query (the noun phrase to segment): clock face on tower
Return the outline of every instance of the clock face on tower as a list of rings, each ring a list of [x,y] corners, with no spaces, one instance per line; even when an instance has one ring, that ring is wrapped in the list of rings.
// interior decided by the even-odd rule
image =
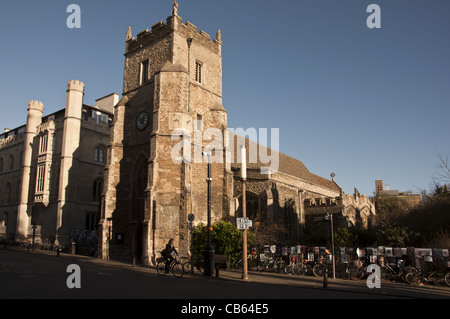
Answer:
[[[138,114],[136,121],[136,125],[139,130],[141,130],[145,129],[149,122],[149,116],[147,112],[143,111]]]

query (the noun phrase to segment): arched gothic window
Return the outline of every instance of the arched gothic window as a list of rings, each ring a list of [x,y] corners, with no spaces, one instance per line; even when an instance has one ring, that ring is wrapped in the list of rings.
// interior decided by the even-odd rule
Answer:
[[[105,163],[106,157],[106,150],[104,146],[97,146],[94,151],[94,158],[95,162],[101,163]]]

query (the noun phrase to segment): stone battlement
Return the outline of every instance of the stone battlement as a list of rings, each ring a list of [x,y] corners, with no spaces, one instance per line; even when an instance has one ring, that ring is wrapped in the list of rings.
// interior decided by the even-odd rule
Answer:
[[[43,111],[43,108],[44,106],[42,102],[35,100],[30,100],[28,104],[28,108],[31,109]]]
[[[72,90],[77,90],[83,92],[84,92],[84,90],[85,84],[83,82],[76,80],[70,80],[68,83],[67,91]]]
[[[169,33],[174,31],[178,31],[195,40],[213,47],[217,50],[222,43],[221,39],[220,30],[215,39],[211,41],[211,36],[203,30],[198,31],[198,27],[187,20],[184,24],[180,16],[169,16],[164,24],[162,20],[152,25],[151,30],[147,29],[140,32],[134,38],[131,33],[131,28],[128,29],[126,40],[126,53],[139,49],[143,46],[157,41],[164,37]]]

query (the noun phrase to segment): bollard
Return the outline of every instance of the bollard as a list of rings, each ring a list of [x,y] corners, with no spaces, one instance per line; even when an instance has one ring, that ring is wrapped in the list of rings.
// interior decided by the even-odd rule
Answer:
[[[328,284],[328,270],[329,269],[325,268],[323,276],[323,288],[327,288]]]

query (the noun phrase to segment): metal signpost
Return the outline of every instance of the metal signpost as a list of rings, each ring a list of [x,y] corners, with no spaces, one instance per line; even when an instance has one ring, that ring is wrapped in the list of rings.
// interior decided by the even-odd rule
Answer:
[[[246,215],[246,179],[247,175],[246,160],[246,151],[245,146],[241,146],[241,168],[242,190],[242,206],[243,218],[247,220]],[[247,229],[244,225],[243,232],[243,269],[242,280],[248,280],[248,271],[247,248]]]

